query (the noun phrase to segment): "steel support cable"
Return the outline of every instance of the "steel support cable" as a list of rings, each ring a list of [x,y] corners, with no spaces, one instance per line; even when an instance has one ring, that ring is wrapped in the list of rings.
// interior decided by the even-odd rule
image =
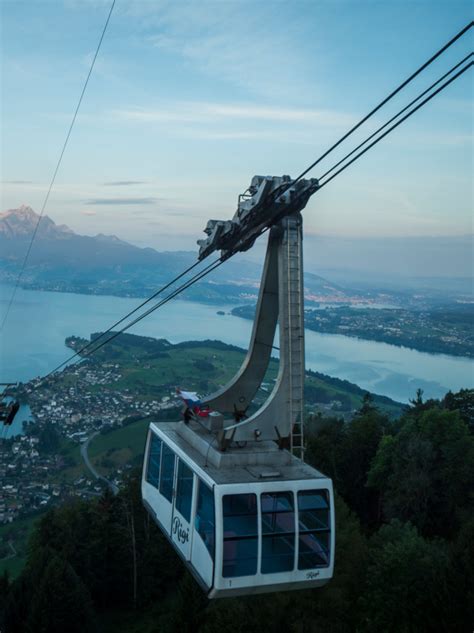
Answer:
[[[414,108],[395,124],[388,129],[379,137],[358,154],[350,161],[329,178],[326,179],[320,186],[317,191],[324,186],[359,158],[402,123],[427,103],[435,96],[443,90],[472,66],[474,62],[470,62],[454,75]],[[90,352],[91,354],[121,333],[125,331],[154,311],[172,299],[186,289],[204,277],[227,260],[223,260],[221,257],[208,266],[208,270],[201,271],[197,275],[160,302],[138,317],[119,332],[115,333],[113,337],[102,343],[101,345]],[[267,231],[271,227],[265,227],[260,235]]]
[[[317,188],[316,193],[324,186],[353,163],[397,127],[443,90],[471,67],[474,63],[472,61],[465,66],[415,107],[411,110],[395,124],[388,129],[374,141],[360,152],[345,165],[329,178],[328,178]],[[441,81],[449,75],[463,63],[471,57],[474,53],[470,53],[466,58],[452,68],[409,104],[401,110],[378,130],[377,133],[383,129],[402,114],[409,107],[415,103]],[[326,174],[334,170],[338,165],[349,157],[362,146],[366,144],[374,135],[373,133],[360,145],[356,149],[351,151],[346,157],[334,165]],[[262,236],[266,232],[285,215],[277,217],[272,224],[265,227],[256,235],[255,240]],[[225,262],[236,254],[235,252],[225,259]]]
[[[236,254],[236,252],[226,259],[220,257],[205,268],[166,297],[119,331],[114,332],[112,336],[90,351],[87,356],[91,355],[115,338],[129,329],[144,318],[174,298],[182,292],[193,285]],[[471,67],[474,63],[471,61],[436,90],[411,110],[402,118],[389,128],[380,136],[355,156],[335,173],[321,184],[317,191],[327,184],[364,154],[386,136],[448,86]],[[75,355],[65,361],[50,373],[45,376],[44,380],[50,376],[76,356],[77,352]],[[266,226],[257,237],[259,237],[272,227]],[[405,107],[399,114],[407,109]]]
[[[320,180],[333,171],[376,135],[384,129],[410,107],[448,76],[474,55],[473,51],[441,77],[389,120],[385,123],[375,132],[368,137],[354,149],[343,158],[335,164],[318,179]],[[395,125],[393,126],[385,133],[372,143],[345,166],[337,171],[336,175],[342,172],[348,166],[354,162],[368,150],[410,116],[453,81],[466,71],[474,62],[471,62],[433,93],[418,106],[412,110]],[[268,226],[258,233],[255,239],[257,239],[272,227]],[[332,176],[321,183],[315,193],[332,179]],[[275,217],[272,225],[276,224],[285,215],[282,214]]]
[[[194,268],[204,260],[198,260],[172,280],[158,290],[152,295],[127,314],[118,321],[116,322],[105,331],[96,339],[90,342],[80,349],[73,355],[49,373],[53,373],[72,360],[76,357],[81,355],[85,351],[100,339],[110,332],[119,325],[159,295],[169,288],[180,279],[194,269]]]
[[[58,172],[67,146],[86,90],[108,26],[115,4],[116,0],[112,0],[108,15],[105,23],[94,55],[73,116],[54,171],[38,219],[29,244],[18,276],[4,317],[0,329],[2,331],[9,315],[20,282],[23,276],[29,256],[41,222],[48,201]]]
[[[282,195],[292,187],[297,182],[301,179],[361,126],[414,79],[468,31],[474,26],[473,20],[460,31],[405,80],[346,133],[335,143],[302,172],[290,183],[282,188],[277,194],[276,199]]]
[[[198,281],[213,270],[222,263],[221,257],[209,264],[190,279],[163,299],[123,328],[118,332],[113,332],[113,335],[95,347],[86,354],[86,357],[92,354],[101,347],[115,338],[115,337],[124,332],[157,309],[186,289]],[[112,329],[124,321],[141,307],[145,305],[155,297],[173,284],[180,278],[201,262],[198,261],[181,274],[128,314],[95,339],[91,341],[60,364],[47,374],[41,381],[45,380],[75,358],[91,347],[95,346],[97,342],[107,334],[112,333]]]
[[[412,115],[459,77],[474,65],[474,61],[472,61],[465,66],[421,102],[387,130],[374,141],[366,147],[332,175],[319,185],[318,191],[327,184],[370,149]]]
[[[454,66],[447,72],[414,99],[401,110],[381,126],[355,148],[349,153],[318,178],[320,180],[327,176],[346,160],[372,139],[413,105],[451,74],[470,58],[474,55],[474,52],[472,52]]]

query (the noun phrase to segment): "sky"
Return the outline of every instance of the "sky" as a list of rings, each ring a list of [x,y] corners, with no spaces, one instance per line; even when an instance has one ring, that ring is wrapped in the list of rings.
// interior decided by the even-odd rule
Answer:
[[[458,0],[394,1],[328,0],[198,0],[118,0],[45,213],[81,234],[111,233],[141,246],[152,246],[161,250],[194,249],[208,218],[227,219],[234,214],[238,194],[247,189],[253,174],[296,175],[472,19],[472,3]],[[472,69],[312,198],[304,214],[306,235],[347,239],[469,236],[472,232]],[[1,35],[2,211],[25,204],[40,210],[111,3],[98,0],[35,1],[1,0]],[[357,134],[309,175],[317,177],[362,139],[473,49],[473,29]]]

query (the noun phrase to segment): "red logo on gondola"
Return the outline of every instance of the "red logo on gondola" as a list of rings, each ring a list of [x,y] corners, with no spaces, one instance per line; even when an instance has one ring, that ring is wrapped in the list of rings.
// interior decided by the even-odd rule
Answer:
[[[174,536],[183,544],[189,541],[189,528],[185,528],[182,524],[180,518],[176,515],[173,520],[173,529],[172,531]]]

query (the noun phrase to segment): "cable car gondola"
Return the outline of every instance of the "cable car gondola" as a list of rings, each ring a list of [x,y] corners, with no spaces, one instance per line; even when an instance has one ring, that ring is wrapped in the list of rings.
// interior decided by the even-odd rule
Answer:
[[[7,388],[16,385],[16,383],[0,383],[4,388],[4,393],[0,395],[1,398],[0,403],[0,423],[4,425],[4,427],[8,427],[12,425],[16,415],[18,413],[20,406],[19,402],[16,400],[12,400],[9,402],[5,402],[4,397],[5,392]]]
[[[244,459],[255,462],[252,466],[216,466],[206,463],[206,456],[189,445],[182,433],[183,422],[151,424],[146,449],[147,456],[142,484],[144,504],[204,590],[209,598],[322,586],[332,577],[334,561],[334,513],[332,481],[302,461],[281,454],[277,446],[256,447],[255,451],[245,452],[235,448],[239,462]],[[271,465],[259,464],[261,447],[268,451],[266,457]],[[227,456],[234,457],[232,449]]]
[[[226,223],[223,231],[216,230],[220,223],[214,220],[208,239],[200,244],[205,256],[218,248],[227,253],[249,247],[265,226],[271,227],[254,324],[248,353],[237,375],[221,390],[199,401],[193,392],[182,392],[185,403],[184,420],[179,422],[153,422],[149,427],[142,478],[143,503],[208,596],[214,598],[322,586],[332,577],[334,568],[335,524],[332,481],[303,461],[303,426],[304,348],[302,250],[302,220],[300,211],[317,187],[316,180],[301,181],[292,189],[290,178],[254,177],[248,196],[239,198],[239,206],[232,222]],[[254,414],[246,414],[263,380],[270,360],[277,322],[279,326],[280,351],[279,370],[272,393]],[[284,197],[277,199],[283,185]]]

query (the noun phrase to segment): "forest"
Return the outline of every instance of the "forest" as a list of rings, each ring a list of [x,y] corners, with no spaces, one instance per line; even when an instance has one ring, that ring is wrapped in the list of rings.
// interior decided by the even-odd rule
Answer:
[[[5,633],[172,633],[207,633],[269,631],[279,633],[376,633],[471,632],[474,612],[474,390],[462,390],[439,401],[424,401],[421,390],[396,422],[378,410],[368,394],[352,422],[316,415],[306,422],[307,461],[334,479],[336,493],[336,555],[334,579],[320,589],[208,601],[142,506],[140,498],[140,472],[135,472],[116,497],[107,491],[96,501],[77,501],[48,512],[38,524],[30,540],[27,563],[22,573],[13,581],[6,574],[0,578],[0,632]]]

